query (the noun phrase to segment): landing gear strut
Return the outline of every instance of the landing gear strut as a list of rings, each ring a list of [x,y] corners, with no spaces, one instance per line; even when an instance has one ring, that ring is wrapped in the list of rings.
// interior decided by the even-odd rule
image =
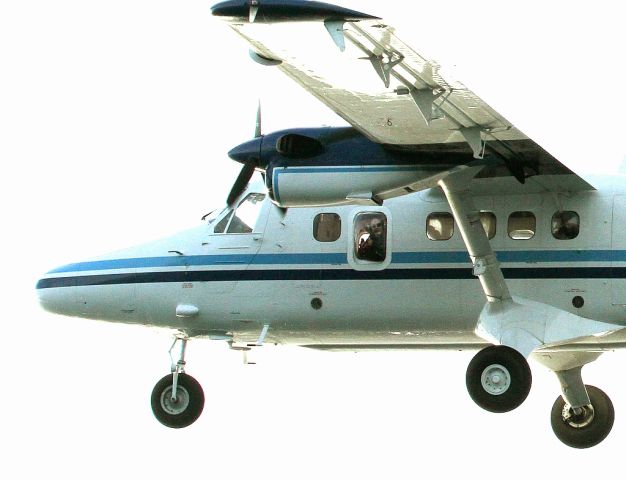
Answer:
[[[153,412],[158,421],[169,428],[183,428],[189,426],[197,420],[202,412],[204,405],[204,393],[199,383],[192,377],[184,373],[185,362],[184,357],[186,348],[187,338],[178,336],[170,349],[170,354],[180,340],[181,346],[178,360],[175,364],[172,358],[172,373],[159,380],[152,391],[151,404]]]
[[[468,367],[466,375],[466,386],[471,397],[480,407],[491,412],[501,413],[510,411],[522,404],[528,395],[532,382],[532,375],[527,362],[521,354],[512,348],[504,346],[491,346],[482,350],[473,358]]]

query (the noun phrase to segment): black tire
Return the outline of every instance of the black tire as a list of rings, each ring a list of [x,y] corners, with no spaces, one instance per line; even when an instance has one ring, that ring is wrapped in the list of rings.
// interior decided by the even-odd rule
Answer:
[[[469,395],[477,405],[490,412],[501,413],[510,411],[522,404],[529,394],[532,383],[532,374],[526,359],[518,352],[510,347],[502,346],[490,346],[477,353],[468,366],[466,374],[466,384]],[[490,375],[494,371],[505,376],[506,380],[499,384],[495,384],[489,381]]]
[[[189,426],[197,420],[202,412],[204,405],[204,395],[203,390],[199,383],[192,377],[186,374],[182,373],[178,375],[177,394],[177,401],[173,402],[171,399],[173,380],[173,374],[167,375],[157,382],[152,392],[151,399],[151,405],[154,415],[161,424],[171,428],[183,428]]]
[[[614,407],[609,397],[600,389],[590,385],[585,385],[592,405],[583,407],[583,413],[577,416],[573,415],[567,419],[563,418],[566,412],[571,414],[571,410],[565,410],[566,405],[564,400],[560,395],[555,401],[551,411],[551,423],[553,431],[559,440],[570,447],[582,449],[592,447],[603,441],[611,431],[614,421]]]

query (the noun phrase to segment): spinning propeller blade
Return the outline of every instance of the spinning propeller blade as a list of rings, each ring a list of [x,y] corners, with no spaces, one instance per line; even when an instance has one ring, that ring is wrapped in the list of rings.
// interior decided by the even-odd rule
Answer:
[[[237,199],[243,192],[247,186],[258,165],[259,161],[252,156],[251,157],[242,162],[243,166],[227,198],[227,206],[232,207]],[[261,105],[259,100],[258,104],[256,116],[255,130],[254,137],[259,139],[262,135],[262,131],[261,127],[262,123],[261,116]],[[264,174],[263,173],[264,181],[265,179]],[[241,161],[238,158],[237,161]]]
[[[256,118],[255,131],[254,138],[258,138],[262,136],[262,129],[261,110],[261,106],[260,99],[258,102]]]
[[[244,164],[227,198],[227,205],[231,208],[242,193],[243,193],[256,169],[256,163],[252,160],[245,163]]]

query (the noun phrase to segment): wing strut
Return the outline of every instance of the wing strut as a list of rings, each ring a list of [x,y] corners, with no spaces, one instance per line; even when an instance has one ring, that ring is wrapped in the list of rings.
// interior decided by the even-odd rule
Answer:
[[[343,31],[345,20],[338,20],[330,19],[323,22],[325,26],[332,39],[341,52],[345,51],[345,40]]]
[[[479,278],[487,301],[478,319],[475,333],[491,343],[503,345],[513,348],[526,357],[536,349],[549,344],[570,341],[574,339],[619,330],[624,327],[580,317],[550,305],[511,295],[498,261],[480,221],[480,213],[474,204],[470,188],[473,178],[484,166],[461,166],[450,171],[448,175],[440,179],[438,183],[446,196],[472,262],[474,275]]]
[[[510,300],[511,296],[495,254],[492,249],[480,219],[480,213],[475,206],[469,188],[474,176],[484,167],[476,166],[462,170],[439,181],[439,184],[442,188],[452,210],[453,215],[462,235],[473,265],[473,274],[479,278],[488,302],[498,302]]]

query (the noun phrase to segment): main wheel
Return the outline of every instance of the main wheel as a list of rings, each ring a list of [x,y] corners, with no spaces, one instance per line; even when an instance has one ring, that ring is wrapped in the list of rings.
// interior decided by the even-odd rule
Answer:
[[[510,411],[522,404],[528,395],[532,384],[532,375],[526,359],[518,352],[510,347],[502,346],[490,346],[477,353],[468,366],[466,374],[466,385],[470,396],[480,407],[491,412],[501,413]]]
[[[194,378],[184,373],[179,373],[176,392],[176,400],[172,400],[173,374],[165,375],[155,386],[152,392],[151,399],[151,404],[153,412],[158,421],[164,425],[171,428],[183,428],[188,426],[197,420],[202,412],[204,405],[204,394],[201,386]]]
[[[581,413],[575,414],[570,406],[566,404],[563,398],[559,396],[554,403],[551,413],[551,424],[554,432],[561,442],[573,448],[587,448],[595,446],[604,440],[611,431],[614,421],[614,407],[609,397],[600,389],[590,385],[586,387],[591,403],[581,408]]]

